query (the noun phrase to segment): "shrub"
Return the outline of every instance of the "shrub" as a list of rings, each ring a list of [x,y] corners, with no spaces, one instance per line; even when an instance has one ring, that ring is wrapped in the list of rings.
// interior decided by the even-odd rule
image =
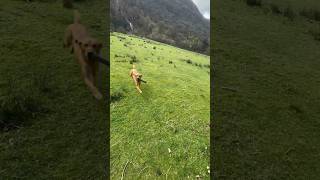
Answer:
[[[185,61],[189,64],[193,64],[193,62],[189,59],[188,59]]]
[[[115,90],[115,91],[111,93],[110,98],[110,102],[113,103],[119,101],[123,98],[124,98],[127,91],[125,88],[121,87]]]
[[[261,6],[262,4],[262,0],[246,0],[247,5],[252,6]]]
[[[12,92],[14,93],[9,93],[4,96],[0,99],[0,130],[4,130],[6,131],[18,128],[21,126],[25,125],[30,118],[34,118],[38,113],[44,112],[45,109],[42,107],[40,102],[39,101],[39,97],[35,97],[34,93],[28,92],[30,93],[22,92],[16,93]]]
[[[74,7],[73,6],[72,0],[63,0],[63,7],[66,8],[70,9]]]
[[[110,102],[113,103],[121,100],[124,96],[125,95],[121,92],[114,92],[116,93],[112,93],[110,97]]]
[[[136,63],[140,62],[139,61],[136,56],[126,55],[132,59],[128,62],[131,64]]]
[[[310,18],[312,15],[312,13],[311,15],[309,10],[308,12],[308,10],[304,8],[305,9],[301,10],[299,14],[302,16],[310,19]]]
[[[320,21],[320,12],[319,10],[311,9],[302,9],[304,10],[300,11],[300,15],[307,18],[311,20]]]
[[[316,21],[320,21],[320,11],[318,10],[314,10],[314,18]]]
[[[131,58],[132,62],[138,62],[137,58],[135,57],[137,56],[132,56]]]
[[[315,40],[320,41],[320,28],[316,29],[313,29],[309,30],[309,32],[313,37]]]
[[[170,61],[169,60],[169,64],[172,64],[174,62]]]
[[[279,7],[275,4],[270,4],[271,9],[274,14],[281,14],[282,13]]]
[[[295,14],[291,7],[287,7],[284,11],[283,15],[289,19],[289,20],[293,21],[296,15]]]

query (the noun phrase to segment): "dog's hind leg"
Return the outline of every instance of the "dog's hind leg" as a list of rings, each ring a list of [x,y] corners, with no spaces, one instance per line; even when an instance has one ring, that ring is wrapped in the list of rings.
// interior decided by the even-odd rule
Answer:
[[[133,80],[135,81],[136,88],[141,95],[142,91],[143,90],[141,90],[139,81],[137,79]]]

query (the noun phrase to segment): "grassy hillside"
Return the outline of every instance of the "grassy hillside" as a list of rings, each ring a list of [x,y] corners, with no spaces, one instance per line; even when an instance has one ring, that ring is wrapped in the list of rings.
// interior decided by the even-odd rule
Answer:
[[[243,1],[214,1],[213,17],[214,33],[212,37],[215,68],[214,114],[215,119],[214,138],[214,176],[219,179],[318,179],[320,174],[318,161],[320,152],[319,142],[320,138],[319,124],[320,114],[319,108],[320,104],[320,69],[320,43],[309,33],[310,29],[318,28],[319,22],[313,21],[298,15],[292,22],[286,17],[265,10],[265,6],[250,7]],[[293,0],[282,6],[279,2],[279,7],[298,7],[301,2]],[[315,4],[319,1],[303,1],[303,7],[316,8]],[[298,10],[294,12],[299,15]]]
[[[96,101],[91,95],[80,76],[80,68],[68,50],[62,48],[62,40],[65,28],[73,21],[73,12],[62,8],[62,2],[42,2],[36,1],[29,3],[22,1],[0,0],[0,55],[0,121],[1,125],[0,134],[0,179],[18,178],[31,179],[75,179],[86,178],[100,179],[106,176],[107,146],[106,138],[108,133],[106,126],[106,103]],[[93,35],[102,41],[106,38],[106,23],[105,19],[106,9],[104,0],[95,0],[94,3],[84,1],[75,4],[82,15],[83,23],[87,25]],[[102,53],[106,55],[106,47]],[[106,92],[106,86],[102,91]]]
[[[208,56],[187,51],[149,40],[117,33],[112,33],[110,38],[111,44],[111,132],[111,179],[119,179],[124,171],[124,176],[136,179],[142,178],[147,179],[165,178],[174,179],[179,178],[183,179],[189,177],[194,179],[198,175],[206,179],[210,178],[206,168],[209,164],[209,123],[210,105],[209,60]],[[148,84],[142,84],[142,95],[138,93],[131,78],[129,72],[132,66],[130,62],[136,64],[138,71],[143,74],[144,79]]]

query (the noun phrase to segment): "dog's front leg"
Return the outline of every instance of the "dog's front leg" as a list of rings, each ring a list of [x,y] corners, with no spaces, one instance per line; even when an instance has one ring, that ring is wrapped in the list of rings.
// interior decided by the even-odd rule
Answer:
[[[85,65],[85,66],[82,67],[82,72],[85,83],[88,87],[89,89],[92,93],[95,98],[99,100],[103,98],[102,94],[99,91],[95,86],[94,83],[94,78],[91,71],[90,71],[89,67]]]
[[[141,95],[142,91],[140,88],[140,87],[139,83],[137,79],[134,79],[136,88]]]
[[[100,63],[96,63],[94,66],[94,73],[95,71],[94,75],[94,79],[95,81],[93,82],[96,82],[99,89],[102,89],[102,66],[101,68]]]

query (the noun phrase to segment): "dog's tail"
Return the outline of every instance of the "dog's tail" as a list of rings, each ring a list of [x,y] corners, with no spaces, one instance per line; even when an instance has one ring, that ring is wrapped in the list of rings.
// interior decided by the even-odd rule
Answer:
[[[78,10],[74,10],[74,23],[80,23],[80,14]]]

